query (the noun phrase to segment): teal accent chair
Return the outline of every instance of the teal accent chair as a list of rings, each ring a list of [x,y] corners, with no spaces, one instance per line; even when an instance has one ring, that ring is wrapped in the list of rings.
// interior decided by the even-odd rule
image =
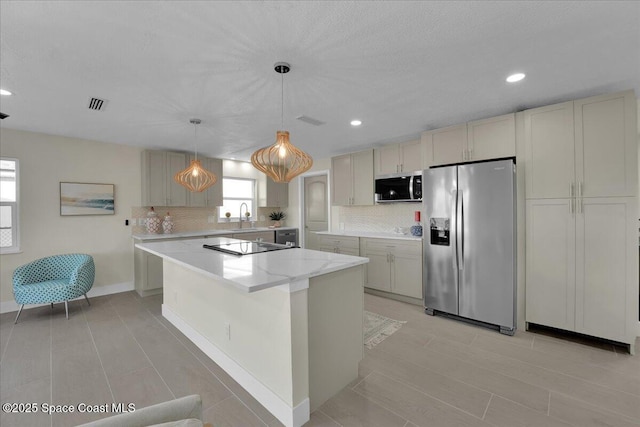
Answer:
[[[52,308],[54,303],[65,301],[66,318],[68,319],[68,301],[83,295],[90,306],[89,300],[86,294],[91,288],[94,282],[95,272],[95,266],[92,256],[85,254],[64,254],[42,258],[21,266],[14,271],[13,278],[13,289],[15,301],[21,305],[14,323],[17,323],[18,319],[25,304],[34,304],[51,303]]]

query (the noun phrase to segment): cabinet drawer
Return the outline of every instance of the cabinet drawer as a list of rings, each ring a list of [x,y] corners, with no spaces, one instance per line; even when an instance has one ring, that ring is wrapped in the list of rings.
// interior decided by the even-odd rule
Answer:
[[[318,247],[327,247],[334,248],[338,247],[344,249],[351,249],[359,252],[359,238],[357,237],[336,235],[318,235]]]
[[[392,252],[396,254],[402,254],[420,256],[422,251],[422,241],[413,241],[379,238],[361,238],[361,252],[364,253],[373,251],[378,252],[383,251],[388,252]]]
[[[326,252],[343,254],[345,255],[360,256],[359,250],[357,249],[341,247],[334,246],[330,246],[322,245],[316,249],[322,251]]]

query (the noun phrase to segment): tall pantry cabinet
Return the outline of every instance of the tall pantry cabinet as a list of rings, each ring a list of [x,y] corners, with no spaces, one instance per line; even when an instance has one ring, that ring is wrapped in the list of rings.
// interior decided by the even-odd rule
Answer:
[[[526,321],[629,344],[632,353],[638,322],[638,291],[637,206],[638,180],[637,103],[633,90],[528,110],[524,112],[525,141],[526,222]]]

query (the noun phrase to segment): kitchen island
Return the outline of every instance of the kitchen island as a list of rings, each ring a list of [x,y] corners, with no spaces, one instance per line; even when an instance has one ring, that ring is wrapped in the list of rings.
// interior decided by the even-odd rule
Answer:
[[[212,245],[240,242],[229,238],[202,239],[137,243],[136,248],[163,258],[163,315],[262,404],[286,426],[300,426],[309,420],[310,413],[356,378],[358,374],[358,364],[363,356],[363,294],[365,258],[294,248],[242,256],[227,254],[203,248],[203,244]]]

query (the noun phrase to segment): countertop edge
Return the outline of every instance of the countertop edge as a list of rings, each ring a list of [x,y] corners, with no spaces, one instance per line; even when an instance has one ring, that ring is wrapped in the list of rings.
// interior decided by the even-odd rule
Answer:
[[[256,229],[238,230],[230,230],[220,229],[212,230],[190,231],[166,234],[132,234],[131,237],[136,241],[152,241],[176,238],[202,237],[207,236],[213,236],[227,234],[233,234],[254,232],[258,232],[282,230],[297,230],[297,227],[281,227],[275,228],[261,227]]]

